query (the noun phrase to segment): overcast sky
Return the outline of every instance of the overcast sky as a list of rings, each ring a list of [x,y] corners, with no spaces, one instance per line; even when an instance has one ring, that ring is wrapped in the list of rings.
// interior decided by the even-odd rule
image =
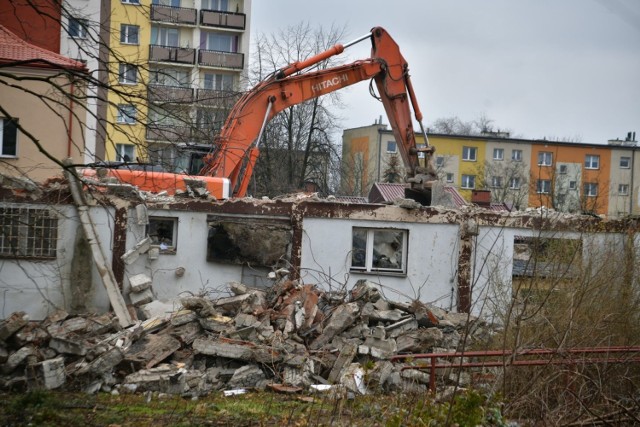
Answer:
[[[439,118],[456,116],[465,121],[474,120],[483,114],[492,119],[496,128],[512,130],[512,136],[534,139],[545,137],[578,140],[588,143],[606,143],[607,139],[624,138],[628,131],[635,131],[640,139],[640,0],[398,0],[394,1],[368,0],[252,0],[251,37],[259,33],[271,34],[304,21],[328,29],[333,24],[348,27],[344,43],[366,33],[374,26],[384,27],[399,45],[407,61],[426,126]],[[369,96],[367,84],[363,82],[341,91],[347,107],[341,113],[346,128],[369,125],[384,112],[381,104]],[[370,45],[367,41],[345,51],[348,61],[369,57]]]

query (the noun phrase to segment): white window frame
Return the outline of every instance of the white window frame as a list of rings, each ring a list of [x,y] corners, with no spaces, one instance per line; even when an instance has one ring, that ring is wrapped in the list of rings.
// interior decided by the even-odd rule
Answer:
[[[179,0],[152,0],[152,4],[170,7],[181,7],[181,1]]]
[[[475,182],[476,176],[474,175],[467,175],[463,174],[461,178],[461,188],[464,189],[475,189]]]
[[[124,4],[136,5],[140,5],[140,0],[122,0],[120,1]]]
[[[160,249],[160,254],[175,254],[177,250],[178,229],[179,219],[176,217],[149,216],[149,223],[147,226],[147,234],[152,240],[151,245]],[[165,231],[164,236],[159,236],[157,228],[163,224],[168,224],[171,226],[171,230]]]
[[[118,104],[117,109],[117,113],[116,122],[119,124],[135,125],[137,121],[137,109],[135,105],[129,104]]]
[[[68,26],[67,30],[69,38],[80,39],[86,39],[88,35],[89,21],[86,19],[75,17],[70,16],[68,19]]]
[[[512,151],[512,155],[511,157],[513,161],[522,161],[523,155],[523,150],[519,149],[513,149]]]
[[[453,183],[454,181],[454,174],[452,173],[446,173],[446,182],[449,183]]]
[[[116,161],[132,162],[135,158],[135,145],[133,144],[116,143]],[[129,157],[127,161],[125,155]]]
[[[208,90],[225,91],[233,91],[233,75],[225,73],[205,73],[203,76],[203,88]]]
[[[139,45],[140,39],[140,27],[137,25],[125,24],[121,24],[120,31],[120,43],[128,45]]]
[[[501,188],[502,186],[502,176],[492,176],[491,185],[492,188]]]
[[[504,149],[502,148],[494,148],[493,151],[493,160],[500,161],[504,160]]]
[[[388,140],[390,141],[386,141],[386,152],[389,153],[397,153],[397,143],[396,141]],[[390,149],[390,144],[394,145],[392,149]]]
[[[585,169],[595,170],[599,169],[600,160],[600,156],[599,155],[587,154],[585,157]]]
[[[118,76],[120,84],[129,85],[134,85],[138,83],[138,67],[134,64],[120,62],[119,65],[119,71]]]
[[[618,194],[621,196],[628,196],[629,194],[629,184],[619,184],[618,189]]]
[[[216,32],[205,32],[205,49],[210,51],[214,51],[232,53],[237,53],[238,46],[239,42],[237,39],[238,36],[233,34],[228,34]],[[233,50],[234,46],[234,41],[235,39],[236,51]]]
[[[182,69],[168,68],[151,70],[150,84],[165,86],[180,87],[184,87],[186,88],[191,87],[190,82],[190,73],[187,71]]]
[[[553,162],[553,154],[552,152],[540,151],[542,152],[538,152],[538,166],[552,166]]]
[[[538,179],[536,183],[536,193],[539,194],[550,194],[551,188],[551,180]]]
[[[151,45],[170,47],[180,47],[180,32],[178,28],[157,26],[152,26],[151,31]]]
[[[228,10],[228,0],[203,0],[201,8],[204,10],[208,10],[219,11],[227,12]]]
[[[352,232],[352,253],[350,270],[355,273],[372,274],[401,275],[406,275],[407,270],[408,250],[408,245],[409,231],[406,229],[353,227]],[[376,233],[389,233],[401,233],[402,237],[401,247],[395,251],[401,250],[400,268],[374,266],[374,243]],[[354,258],[362,257],[362,248],[354,248],[356,232],[365,233],[364,265],[354,265]]]
[[[444,165],[444,160],[445,160],[444,156],[436,156],[436,162],[435,160],[436,167],[443,167]]]
[[[584,188],[584,193],[585,197],[597,197],[598,195],[598,185],[597,183],[593,183],[587,182],[588,183],[584,183],[583,190]]]
[[[624,169],[628,169],[630,168],[631,158],[627,156],[624,156],[620,157],[620,168]]]
[[[517,190],[520,189],[521,184],[520,183],[520,178],[518,177],[513,177],[510,179],[509,188],[513,190]]]
[[[573,180],[569,181],[569,189],[572,190],[576,190],[577,188],[577,181]]]
[[[463,161],[470,161],[474,162],[477,161],[477,147],[463,146],[463,153],[462,157]]]
[[[7,127],[7,123],[11,123],[11,120],[4,118],[0,118],[0,158],[18,158],[18,150],[19,146],[18,142],[18,127],[17,123],[18,121],[14,119],[15,126]],[[5,144],[5,138],[12,138],[13,142],[12,147],[14,152],[8,153],[9,143]]]

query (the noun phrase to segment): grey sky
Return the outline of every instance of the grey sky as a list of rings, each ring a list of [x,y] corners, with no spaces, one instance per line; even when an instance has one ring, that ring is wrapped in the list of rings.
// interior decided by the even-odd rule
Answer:
[[[375,0],[326,0],[321,2],[297,0],[252,0],[251,34],[273,33],[304,21],[328,28],[333,24],[349,28],[345,43],[365,33],[373,26],[383,26],[399,45],[409,64],[414,86],[427,126],[436,118],[457,116],[466,121],[474,120],[484,113],[498,128],[511,130],[514,136],[529,138],[570,138],[589,143],[605,143],[608,139],[624,137],[629,130],[640,134],[640,0],[398,0],[394,2]],[[345,128],[369,125],[384,112],[382,106],[368,94],[368,85],[364,82],[342,91],[347,106],[342,113]],[[345,52],[349,61],[369,56],[370,43],[362,43]]]

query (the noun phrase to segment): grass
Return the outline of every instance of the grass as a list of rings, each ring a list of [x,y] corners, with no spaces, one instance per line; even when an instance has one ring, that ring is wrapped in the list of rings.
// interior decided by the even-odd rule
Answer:
[[[256,392],[238,396],[225,397],[218,393],[196,400],[188,400],[172,396],[160,397],[156,395],[113,395],[107,394],[89,395],[74,393],[34,391],[23,394],[0,394],[0,425],[7,426],[154,426],[268,426],[272,425],[291,426],[357,426],[468,425],[501,425],[499,418],[486,415],[499,413],[498,404],[473,391],[460,394],[453,404],[436,402],[427,395],[406,394],[361,396],[351,399],[330,399],[325,396],[320,398],[307,395],[284,395],[267,392]]]

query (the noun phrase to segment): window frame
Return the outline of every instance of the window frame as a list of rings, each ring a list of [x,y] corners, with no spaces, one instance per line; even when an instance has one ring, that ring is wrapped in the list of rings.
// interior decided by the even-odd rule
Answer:
[[[519,190],[521,187],[520,177],[511,177],[509,183],[509,188],[513,190]]]
[[[583,186],[583,192],[585,197],[597,197],[599,192],[598,185],[597,183],[589,182],[585,182]],[[595,193],[591,190],[595,189]]]
[[[73,16],[69,16],[68,19],[67,30],[67,34],[69,38],[83,40],[88,38],[89,19],[81,18]]]
[[[585,159],[584,166],[585,164],[585,169],[592,170],[597,170],[599,169],[600,161],[600,155],[588,154],[586,156],[585,154]]]
[[[575,180],[570,180],[569,183],[569,190],[576,190],[577,188],[577,181]]]
[[[390,153],[394,154],[398,152],[397,142],[393,140],[390,140],[386,141],[386,153]],[[393,144],[393,150],[390,150],[389,147],[390,144]]]
[[[55,211],[49,208],[21,207],[6,205],[0,207],[0,227],[8,231],[9,237],[7,238],[5,233],[0,234],[0,258],[29,259],[57,259],[57,251],[59,231],[59,218]],[[18,220],[11,222],[11,218]],[[17,241],[17,250],[15,249]]]
[[[561,164],[563,165],[559,165],[558,169],[558,173],[563,175],[568,173],[568,166],[565,164]]]
[[[136,5],[140,5],[140,0],[121,0],[122,4]]]
[[[173,47],[180,47],[180,29],[172,27],[158,26],[155,25],[151,27],[151,44],[156,46]],[[175,44],[171,43],[173,38],[175,36]]]
[[[137,109],[135,105],[131,104],[118,104],[117,106],[116,119],[116,123],[120,124],[133,125],[137,124]],[[128,112],[124,111],[127,109],[131,110]]]
[[[543,179],[538,179],[536,183],[536,193],[539,194],[550,194],[551,192],[551,180]]]
[[[4,117],[0,117],[0,158],[18,158],[18,145],[18,119],[9,119]],[[5,146],[13,148],[13,153],[5,153]],[[5,139],[9,137],[13,140],[5,143]],[[7,123],[15,123],[12,125],[7,128]]]
[[[553,165],[553,153],[551,152],[545,151],[541,151],[539,152],[538,153],[538,166],[543,166],[547,167]]]
[[[116,161],[120,161],[129,162],[133,161],[135,158],[135,144],[117,143],[115,144],[116,156]],[[129,160],[126,160],[125,156],[129,156]],[[130,148],[131,154],[127,153]]]
[[[618,187],[618,195],[621,196],[628,196],[629,194],[629,184],[619,184]]]
[[[152,216],[149,216],[149,222],[146,228],[146,235],[150,237],[152,241],[151,246],[159,249],[160,254],[177,254],[177,245],[179,221],[179,217]],[[170,231],[171,237],[170,244],[166,244],[165,242],[161,242],[158,237],[154,238],[153,231],[154,233],[154,227],[153,223],[155,223],[156,230],[159,223],[170,223],[172,228]]]
[[[476,177],[475,175],[471,175],[463,174],[461,177],[461,188],[464,189],[475,189],[475,181]],[[469,185],[469,181],[471,181],[471,185]]]
[[[462,160],[464,161],[475,162],[477,161],[477,153],[478,149],[477,147],[467,146],[463,146],[462,156]]]
[[[519,149],[513,149],[512,151],[512,155],[511,157],[512,161],[522,161],[523,157],[523,150]]]
[[[620,158],[619,167],[622,169],[630,169],[631,161],[631,157],[627,156],[621,156]],[[623,165],[623,159],[626,159],[626,165]]]
[[[138,66],[135,64],[120,62],[119,65],[118,76],[118,80],[120,84],[127,85],[136,85],[138,82]],[[131,81],[127,78],[131,72],[133,72],[134,79],[135,80]]]
[[[350,264],[350,272],[361,274],[389,275],[398,276],[406,276],[407,272],[409,231],[408,229],[392,228],[358,227],[352,227],[351,251]],[[376,232],[393,232],[402,234],[402,245],[400,249],[401,253],[401,268],[379,267],[374,267],[374,245]],[[354,260],[357,252],[363,250],[355,248],[355,241],[356,231],[362,231],[366,232],[364,253],[365,257],[364,262],[364,266],[354,266]]]
[[[121,24],[120,33],[120,43],[127,45],[140,45],[140,26],[131,24]],[[130,32],[135,28],[135,41],[131,41],[132,37],[132,32]]]
[[[502,176],[492,176],[491,179],[491,187],[494,188],[502,188]]]
[[[503,161],[504,159],[504,148],[494,148],[493,151],[493,160],[498,161]]]
[[[448,173],[446,173],[446,182],[449,183],[453,183],[454,181],[454,174],[450,172]]]
[[[445,158],[444,156],[436,156],[436,160],[435,163],[436,167],[442,167],[444,166]]]

